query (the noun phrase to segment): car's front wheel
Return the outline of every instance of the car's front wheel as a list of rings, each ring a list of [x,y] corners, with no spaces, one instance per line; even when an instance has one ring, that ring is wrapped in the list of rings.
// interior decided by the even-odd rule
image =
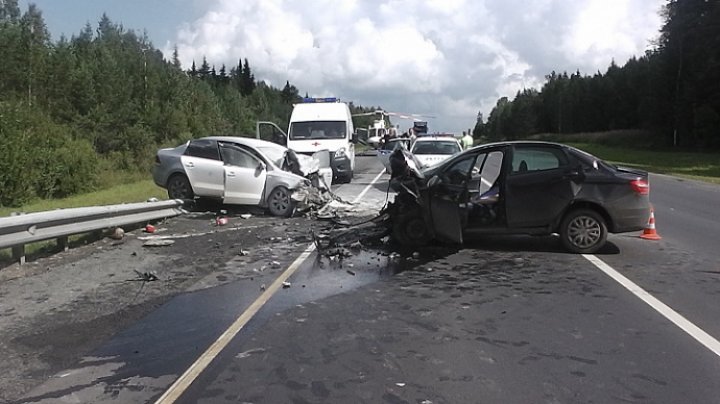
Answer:
[[[402,245],[411,246],[421,246],[429,243],[432,237],[420,212],[418,211],[410,211],[410,212],[398,214],[393,217],[393,225],[392,234],[394,239]]]
[[[607,226],[604,218],[598,212],[588,209],[576,209],[567,213],[560,226],[559,232],[563,246],[571,252],[585,254],[591,254],[603,247],[606,242],[607,236]]]
[[[191,185],[188,179],[185,175],[179,174],[175,174],[168,180],[167,187],[168,197],[171,199],[194,199],[194,193]]]
[[[286,188],[281,186],[274,189],[271,193],[268,199],[268,208],[271,214],[275,216],[287,217],[291,215],[294,209],[294,203],[291,197],[291,192]]]

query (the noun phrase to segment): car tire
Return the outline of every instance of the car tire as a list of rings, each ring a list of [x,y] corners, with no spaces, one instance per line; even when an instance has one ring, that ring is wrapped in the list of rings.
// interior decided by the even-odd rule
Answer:
[[[421,246],[426,245],[430,242],[432,238],[425,222],[421,214],[417,211],[407,213],[397,214],[393,219],[392,235],[395,240],[402,245],[409,246]]]
[[[280,186],[272,190],[267,200],[268,209],[273,216],[288,217],[293,213],[295,206],[295,202],[292,200],[290,191],[286,187]]]
[[[171,199],[176,199],[189,200],[194,199],[194,193],[191,185],[188,179],[185,175],[181,174],[175,174],[170,177],[167,183],[167,187],[168,197]]]
[[[567,213],[563,219],[560,226],[559,232],[562,244],[568,250],[574,253],[585,254],[590,254],[595,252],[604,246],[606,242],[608,232],[606,223],[602,215],[595,211],[590,209],[574,209]]]

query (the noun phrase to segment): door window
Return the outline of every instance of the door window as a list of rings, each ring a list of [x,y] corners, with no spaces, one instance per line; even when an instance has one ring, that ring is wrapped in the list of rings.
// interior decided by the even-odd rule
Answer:
[[[555,169],[567,165],[567,158],[561,150],[555,148],[543,146],[533,146],[529,147],[519,147],[514,150],[512,164],[512,174],[519,174],[527,172],[547,170]]]
[[[479,192],[481,194],[489,190],[496,182],[500,174],[502,168],[503,152],[499,151],[492,151],[494,152],[479,154],[472,171],[473,179],[477,179],[479,184]]]
[[[463,185],[467,183],[470,178],[470,173],[476,156],[472,155],[455,162],[446,169],[443,174],[443,182],[449,185]]]
[[[192,140],[185,151],[184,155],[214,160],[220,160],[220,158],[216,142],[214,140],[202,139],[197,140]]]
[[[220,150],[223,162],[228,165],[245,168],[255,169],[258,164],[258,160],[252,156],[247,152],[236,145],[225,143],[220,143]]]

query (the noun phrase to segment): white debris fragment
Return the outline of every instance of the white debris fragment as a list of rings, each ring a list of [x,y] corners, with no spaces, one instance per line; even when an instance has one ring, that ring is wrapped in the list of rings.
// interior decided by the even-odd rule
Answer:
[[[281,264],[277,261],[272,261],[271,264],[272,268],[276,269],[281,267]]]
[[[291,287],[291,283],[286,281],[285,280],[282,284],[282,287],[285,288],[289,288]]]
[[[243,359],[255,354],[267,352],[264,348],[254,348],[256,349],[251,349],[247,351],[243,352],[240,353],[235,356],[236,359]]]
[[[120,228],[122,227],[118,227],[114,229],[113,232],[110,237],[113,239],[118,240],[119,240],[123,239],[125,234],[124,229]]]
[[[240,217],[244,219],[248,219],[252,217],[252,215],[250,214],[241,214]]]
[[[168,246],[174,244],[175,242],[174,240],[166,239],[153,239],[155,240],[150,240],[146,241],[143,245],[145,247],[151,247]]]
[[[394,384],[396,384],[396,386],[401,387],[405,387],[406,383],[399,382]]]

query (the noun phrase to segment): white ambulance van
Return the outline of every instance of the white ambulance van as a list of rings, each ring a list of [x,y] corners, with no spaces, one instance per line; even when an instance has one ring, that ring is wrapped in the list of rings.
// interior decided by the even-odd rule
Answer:
[[[335,98],[305,98],[302,103],[294,104],[290,119],[287,133],[281,136],[273,135],[274,138],[285,142],[284,146],[300,154],[311,155],[322,150],[328,150],[334,179],[340,182],[350,182],[353,177],[353,173],[355,166],[355,144],[357,140],[353,125],[351,113],[348,105]],[[258,122],[257,136],[262,139],[260,127],[264,124],[271,124],[277,128],[277,126],[267,122]]]

